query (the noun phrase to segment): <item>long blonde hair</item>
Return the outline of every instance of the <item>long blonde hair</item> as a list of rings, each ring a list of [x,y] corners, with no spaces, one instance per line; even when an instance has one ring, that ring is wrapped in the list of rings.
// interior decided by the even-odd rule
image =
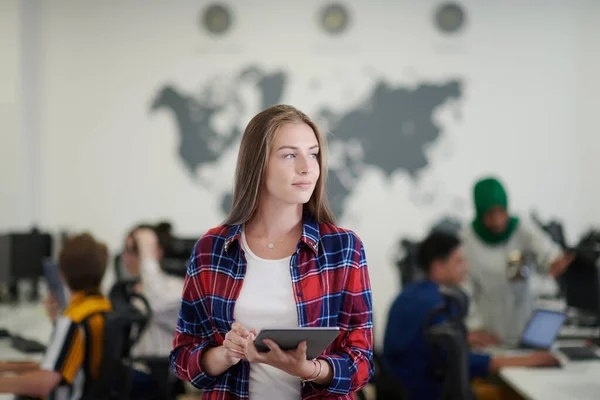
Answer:
[[[289,105],[276,105],[264,110],[252,118],[245,129],[238,154],[231,210],[223,223],[229,225],[243,224],[249,221],[259,209],[262,191],[265,186],[265,177],[271,148],[278,130],[283,125],[287,123],[305,123],[313,130],[319,145],[318,161],[320,168],[320,174],[313,193],[305,208],[319,223],[335,223],[335,218],[329,206],[326,191],[327,165],[326,139],[321,133],[315,123],[305,114],[299,110]]]

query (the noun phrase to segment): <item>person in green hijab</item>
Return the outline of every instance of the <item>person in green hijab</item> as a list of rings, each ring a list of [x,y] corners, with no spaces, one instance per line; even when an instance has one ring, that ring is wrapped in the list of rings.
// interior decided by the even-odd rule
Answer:
[[[518,218],[508,214],[508,200],[506,192],[500,181],[494,178],[487,178],[477,182],[474,188],[474,201],[476,212],[476,216],[472,223],[473,229],[481,241],[492,246],[506,242],[515,231],[519,222]]]
[[[532,292],[530,271],[526,266],[533,265],[540,272],[556,277],[564,272],[573,259],[572,255],[563,253],[559,248],[540,227],[530,221],[510,214],[508,195],[503,185],[497,178],[487,177],[476,182],[473,192],[475,219],[461,231],[465,254],[470,265],[469,276],[465,287],[471,298],[470,314],[466,321],[470,331],[469,341],[472,346],[484,347],[501,343],[515,346],[533,310],[534,297]]]

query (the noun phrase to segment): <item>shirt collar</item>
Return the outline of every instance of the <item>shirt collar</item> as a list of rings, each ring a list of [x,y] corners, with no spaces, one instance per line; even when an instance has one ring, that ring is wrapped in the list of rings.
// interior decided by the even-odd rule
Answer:
[[[70,305],[76,304],[82,302],[85,298],[90,296],[91,295],[95,295],[100,296],[100,294],[91,294],[85,291],[75,291],[77,292],[73,292],[70,299],[69,304]]]
[[[317,255],[319,250],[320,234],[319,224],[309,213],[305,212],[303,218],[303,224],[302,235],[300,239],[303,242]],[[241,224],[237,225],[231,225],[227,234],[224,246],[224,250],[228,253],[231,244],[236,241],[241,242],[241,236],[243,228]]]
[[[98,293],[92,293],[84,291],[77,291],[72,293],[70,297],[69,302],[65,309],[67,311],[72,309],[91,297],[95,297],[100,299],[104,302],[103,307],[104,309],[109,310],[112,308],[110,300],[105,297],[98,291]]]

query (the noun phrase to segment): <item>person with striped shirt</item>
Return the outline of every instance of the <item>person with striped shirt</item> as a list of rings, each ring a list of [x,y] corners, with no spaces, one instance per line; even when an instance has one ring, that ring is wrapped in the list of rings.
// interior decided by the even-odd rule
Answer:
[[[203,390],[203,398],[208,399],[351,399],[373,376],[372,296],[364,247],[357,234],[336,226],[325,193],[326,163],[326,142],[315,124],[305,114],[291,106],[277,105],[260,112],[249,123],[242,137],[238,156],[232,206],[229,214],[222,225],[209,230],[197,243],[191,257],[185,280],[179,319],[170,357],[176,375]],[[305,341],[294,350],[282,351],[273,341],[264,341],[271,351],[259,354],[253,342],[262,328],[290,328],[294,327],[339,327],[340,334],[322,355],[313,360],[307,359]]]
[[[0,393],[10,393],[24,396],[44,397],[48,400],[78,400],[85,396],[91,384],[98,376],[102,360],[105,314],[112,311],[111,302],[100,294],[99,288],[107,266],[108,252],[105,245],[97,241],[89,233],[68,238],[59,256],[59,270],[71,293],[70,301],[67,307],[55,321],[53,334],[41,364],[0,362],[0,374],[13,374],[14,376],[0,377]]]

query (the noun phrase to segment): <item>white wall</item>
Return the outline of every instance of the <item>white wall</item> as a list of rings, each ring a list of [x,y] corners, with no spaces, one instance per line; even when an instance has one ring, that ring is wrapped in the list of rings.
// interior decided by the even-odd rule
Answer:
[[[20,151],[21,146],[19,131],[19,78],[20,74],[19,63],[19,12],[17,0],[13,0],[0,3],[0,54],[2,54],[2,62],[0,62],[0,202],[2,210],[0,212],[0,228],[14,228],[22,223],[22,210],[19,203],[22,190],[20,184]]]
[[[579,92],[577,108],[578,116],[576,133],[580,136],[578,141],[581,147],[581,156],[583,171],[580,181],[581,187],[581,197],[585,199],[582,225],[587,226],[596,225],[600,218],[600,182],[597,177],[600,170],[600,119],[598,108],[600,101],[600,53],[598,49],[600,45],[600,30],[597,23],[600,12],[600,2],[594,1],[588,1],[582,10],[580,22],[580,37],[578,44],[580,58],[578,64],[578,88]]]
[[[33,0],[8,0],[0,3],[0,53],[2,57],[0,64],[0,207],[0,232],[28,229],[39,223],[39,202],[40,138],[38,105],[39,97],[37,91],[39,87],[38,76],[36,68],[39,61],[37,13],[37,3]]]
[[[470,187],[480,174],[497,173],[508,183],[514,209],[525,214],[536,208],[543,217],[559,216],[567,222],[569,235],[574,238],[588,222],[600,222],[599,191],[591,198],[581,195],[584,184],[595,184],[592,175],[577,180],[583,169],[594,167],[598,123],[590,104],[597,94],[585,84],[598,69],[597,39],[600,29],[591,23],[600,13],[589,16],[592,1],[527,1],[467,2],[468,28],[454,39],[439,34],[431,24],[434,1],[346,1],[353,13],[352,29],[339,39],[324,36],[314,22],[319,1],[285,3],[264,0],[231,2],[236,17],[233,31],[226,38],[212,39],[197,28],[198,13],[204,1],[163,2],[127,1],[38,3],[39,10],[32,13],[38,20],[37,69],[32,72],[40,86],[26,90],[35,113],[39,113],[39,183],[36,210],[44,227],[90,230],[117,248],[126,229],[141,219],[170,218],[180,233],[197,234],[222,220],[213,191],[193,182],[177,158],[178,141],[174,119],[167,112],[149,113],[149,104],[162,83],[173,83],[186,92],[195,93],[219,76],[227,77],[252,63],[271,71],[283,67],[293,79],[283,99],[313,115],[324,103],[339,111],[358,105],[367,97],[376,79],[410,87],[425,81],[438,82],[460,77],[465,82],[463,100],[439,108],[435,116],[442,130],[442,139],[428,150],[431,163],[415,180],[400,171],[389,180],[373,169],[358,182],[341,224],[357,231],[365,243],[370,261],[379,337],[387,307],[398,289],[398,275],[392,263],[397,241],[404,235],[420,236],[434,219],[447,212],[466,218],[471,215]],[[214,183],[218,189],[230,186],[235,152],[230,152],[219,166],[205,168],[200,174],[221,176]],[[251,106],[240,120],[247,121],[257,110],[255,94],[250,87],[241,94]],[[321,80],[321,92],[316,97],[307,88],[313,79]],[[9,210],[1,209],[0,220],[10,218]]]

